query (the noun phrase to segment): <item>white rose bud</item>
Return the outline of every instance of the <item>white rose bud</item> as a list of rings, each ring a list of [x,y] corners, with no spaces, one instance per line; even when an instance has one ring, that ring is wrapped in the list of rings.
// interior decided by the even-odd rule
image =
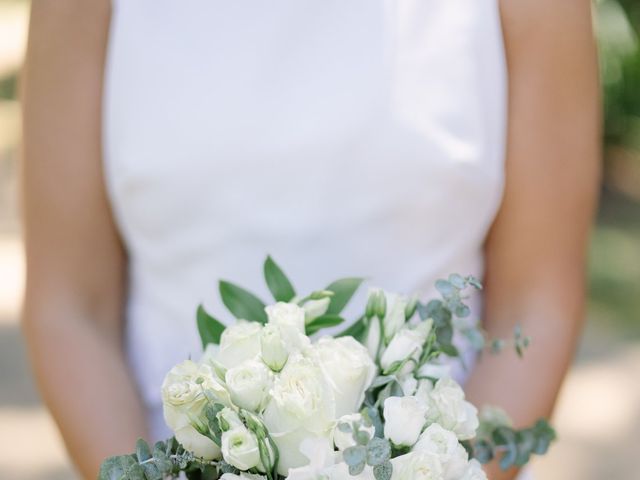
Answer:
[[[405,315],[405,311],[408,301],[407,297],[395,294],[387,293],[388,303],[392,307],[387,309],[383,324],[384,335],[386,343],[389,343],[396,333],[399,332],[404,325],[406,320]]]
[[[365,344],[371,358],[377,358],[380,346],[381,334],[382,336],[380,321],[377,317],[373,317],[368,319],[368,323]]]
[[[404,396],[410,396],[416,394],[417,389],[418,385],[418,381],[412,374],[409,374],[399,377],[398,380]]]
[[[217,361],[225,367],[230,368],[234,367],[246,360],[255,358],[260,352],[260,340],[262,325],[256,322],[249,322],[240,320],[235,324],[226,328],[221,336],[220,347],[217,357]]]
[[[425,416],[428,406],[413,396],[406,396],[404,397],[390,397],[385,400],[383,413],[385,421],[384,430],[384,436],[397,446],[412,446],[417,440],[426,422]]]
[[[412,328],[406,327],[400,330],[393,338],[384,352],[380,361],[382,368],[386,371],[397,362],[401,362],[410,357],[417,360],[421,353],[432,326],[432,320],[429,319]]]
[[[457,480],[462,477],[467,468],[468,454],[453,432],[445,429],[438,424],[432,424],[424,430],[412,450],[416,452],[429,452],[438,455],[443,467],[445,480]]]
[[[261,357],[264,363],[273,371],[278,372],[283,368],[287,361],[289,353],[279,328],[275,325],[271,324],[266,324],[263,329],[261,336]]]
[[[244,425],[236,412],[232,409],[228,407],[224,407],[217,415],[221,430],[225,431],[230,430],[234,428],[239,427]]]
[[[333,438],[335,446],[342,451],[357,444],[354,438],[354,433],[356,427],[359,432],[363,432],[368,435],[370,439],[373,438],[375,431],[375,427],[372,425],[365,425],[362,415],[358,413],[353,414],[344,415],[338,419],[333,432]],[[349,425],[348,430],[343,431],[341,425]]]
[[[450,377],[451,373],[451,365],[447,364],[425,363],[420,367],[419,371],[419,375],[423,377],[428,377],[438,379],[446,377]]]
[[[312,300],[307,301],[303,306],[305,313],[305,322],[307,324],[316,318],[320,317],[326,313],[331,300],[328,296],[320,299]]]
[[[429,403],[430,407],[428,419],[431,423],[438,423],[446,429],[454,432],[460,440],[467,440],[473,438],[479,425],[477,410],[473,405],[465,400],[465,396],[461,387],[453,380],[449,378],[443,378],[438,381],[433,389],[429,394]]]
[[[258,412],[262,410],[265,406],[269,391],[272,385],[272,373],[262,362],[255,360],[247,360],[241,364],[228,370],[225,377],[226,384],[233,402],[237,406],[251,411]]]
[[[443,468],[438,456],[432,453],[424,452],[410,452],[410,453],[394,458],[391,461],[393,468],[392,480],[444,480],[444,475]]]
[[[427,379],[419,379],[416,390],[414,394],[419,400],[427,404],[429,400],[429,394],[433,389],[433,385],[431,381]]]
[[[269,323],[279,326],[288,327],[292,327],[296,329],[301,333],[304,334],[305,322],[305,313],[304,309],[297,305],[292,303],[279,302],[277,303],[266,307],[265,310],[267,314]]]
[[[289,353],[306,348],[310,343],[308,338],[305,334],[305,310],[296,304],[290,303],[279,302],[274,305],[267,306],[265,309],[268,317],[268,324],[272,325],[278,328]]]
[[[225,461],[230,464],[241,470],[247,470],[260,466],[260,455],[257,440],[254,434],[244,427],[237,427],[222,433],[221,446],[222,455]]]

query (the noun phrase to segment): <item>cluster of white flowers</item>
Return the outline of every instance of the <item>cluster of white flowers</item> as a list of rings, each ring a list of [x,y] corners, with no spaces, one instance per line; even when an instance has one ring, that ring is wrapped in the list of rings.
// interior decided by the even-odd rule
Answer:
[[[478,463],[470,458],[460,442],[474,437],[478,426],[477,409],[467,401],[460,386],[449,377],[445,367],[425,361],[423,353],[433,328],[433,320],[407,322],[408,298],[392,295],[389,308],[383,305],[384,317],[372,316],[366,348],[352,337],[323,337],[314,343],[305,334],[305,323],[318,314],[313,309],[326,309],[326,303],[306,309],[294,303],[280,303],[266,307],[268,324],[240,321],[223,331],[219,346],[209,346],[200,362],[186,361],[173,368],[166,377],[162,390],[166,420],[185,449],[204,460],[223,460],[240,471],[221,475],[223,480],[259,480],[272,469],[273,452],[247,420],[247,415],[266,432],[278,451],[277,474],[292,480],[374,480],[374,469],[368,464],[350,474],[347,456],[350,450],[364,448],[376,433],[372,421],[361,414],[365,393],[377,375],[393,379],[400,389],[379,399],[383,435],[396,457],[386,460],[391,470],[390,480],[482,480],[487,478]],[[216,442],[210,432],[204,406],[217,405],[215,413],[220,435]]]
[[[295,304],[281,302],[266,308],[268,322],[265,326],[255,322],[240,321],[223,331],[219,347],[210,345],[200,362],[186,361],[173,368],[166,377],[162,388],[165,420],[185,449],[206,460],[221,459],[240,470],[264,472],[268,467],[262,464],[257,435],[241,420],[243,411],[255,414],[265,427],[279,451],[278,474],[287,476],[289,469],[305,467],[310,462],[300,449],[304,441],[313,440],[324,447],[326,456],[333,454],[333,430],[340,417],[358,411],[363,401],[365,391],[371,383],[377,370],[366,349],[352,337],[325,337],[314,343],[305,335],[305,309]],[[207,425],[203,412],[208,402],[226,407],[216,414],[222,431],[220,446],[206,435]],[[224,474],[223,479],[241,478],[246,479],[259,478],[246,473],[240,475]]]

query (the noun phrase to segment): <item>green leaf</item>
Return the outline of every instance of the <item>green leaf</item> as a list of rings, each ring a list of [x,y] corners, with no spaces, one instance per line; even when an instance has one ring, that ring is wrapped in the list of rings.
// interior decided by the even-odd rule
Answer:
[[[377,480],[390,480],[392,476],[393,469],[393,465],[389,460],[379,465],[374,465],[373,470],[374,478]]]
[[[326,328],[339,325],[344,322],[344,319],[338,315],[330,314],[326,314],[315,318],[309,323],[305,327],[306,335],[311,335],[324,328]]]
[[[132,455],[124,455],[107,458],[102,464],[99,473],[98,480],[144,480],[144,472],[136,460]]]
[[[355,466],[360,464],[364,464],[367,454],[367,450],[364,446],[359,445],[346,448],[343,453],[343,457],[346,464],[350,466]]]
[[[197,311],[196,318],[197,316],[197,325],[203,348],[204,350],[208,344],[219,344],[221,335],[225,328],[225,325],[207,313],[202,305],[199,305]]]
[[[335,295],[332,298],[326,314],[339,314],[348,303],[362,283],[364,279],[360,278],[344,278],[333,282],[328,286],[327,286],[325,290],[333,291]]]
[[[225,281],[219,281],[219,288],[220,294],[224,304],[227,308],[236,318],[251,321],[255,321],[263,324],[267,324],[267,316],[265,310],[265,305],[260,299],[250,292],[232,283]]]
[[[268,287],[276,301],[289,302],[295,297],[295,291],[292,285],[280,267],[275,262],[269,255],[264,264],[264,277]]]
[[[388,440],[375,437],[368,443],[367,448],[367,465],[374,466],[383,464],[391,458],[391,446]]]
[[[457,289],[452,283],[446,280],[438,279],[435,284],[436,289],[446,298],[456,293]]]
[[[362,343],[364,338],[364,336],[367,331],[367,320],[365,316],[361,317],[343,331],[335,335],[336,338],[346,336],[351,336],[357,340]]]
[[[149,446],[145,440],[139,438],[136,443],[136,455],[139,463],[141,463],[153,457],[152,456]]]

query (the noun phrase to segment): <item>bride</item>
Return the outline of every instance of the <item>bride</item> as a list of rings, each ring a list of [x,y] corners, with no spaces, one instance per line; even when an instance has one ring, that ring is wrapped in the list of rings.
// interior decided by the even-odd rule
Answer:
[[[589,0],[523,0],[516,2],[489,0],[281,0],[277,1],[165,0],[42,0],[33,2],[24,87],[24,207],[28,277],[23,322],[41,391],[59,426],[71,456],[84,478],[94,478],[103,457],[126,452],[139,436],[153,439],[167,435],[161,415],[159,384],[170,366],[199,351],[193,311],[200,301],[220,314],[214,280],[224,278],[259,291],[259,266],[266,253],[272,254],[304,291],[339,276],[367,274],[371,283],[393,291],[414,291],[426,297],[436,279],[453,272],[484,277],[484,297],[473,299],[491,337],[509,337],[518,323],[535,341],[522,362],[515,361],[512,353],[481,358],[465,383],[475,404],[501,403],[520,426],[550,413],[572,355],[583,315],[585,249],[598,186],[599,154],[599,96]],[[492,464],[489,469],[492,480],[514,479],[517,471],[501,472]]]

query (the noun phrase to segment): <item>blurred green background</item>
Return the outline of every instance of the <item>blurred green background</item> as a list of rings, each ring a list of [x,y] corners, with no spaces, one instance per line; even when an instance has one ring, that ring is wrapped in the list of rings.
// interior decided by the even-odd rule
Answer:
[[[636,456],[640,447],[640,336],[640,0],[599,0],[594,3],[595,23],[599,42],[605,118],[602,197],[589,255],[589,297],[587,326],[581,348],[560,399],[555,420],[561,439],[549,456],[533,465],[537,478],[548,480],[609,480],[637,478]],[[75,478],[66,458],[58,435],[47,412],[42,407],[30,377],[17,321],[24,274],[18,217],[17,183],[20,112],[17,97],[17,80],[25,47],[28,10],[28,0],[0,0],[0,366],[0,478],[20,480]]]

